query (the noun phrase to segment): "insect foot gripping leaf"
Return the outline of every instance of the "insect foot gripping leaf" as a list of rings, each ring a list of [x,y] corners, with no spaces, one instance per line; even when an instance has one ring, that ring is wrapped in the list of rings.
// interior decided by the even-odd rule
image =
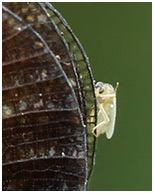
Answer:
[[[97,125],[93,128],[92,133],[97,137],[101,134],[106,133],[106,137],[109,139],[111,138],[114,132],[115,123],[116,115],[116,95],[117,89],[119,85],[119,82],[117,82],[115,89],[114,89],[112,85],[107,83],[98,82],[95,86],[95,92],[97,101],[98,109],[98,116]]]

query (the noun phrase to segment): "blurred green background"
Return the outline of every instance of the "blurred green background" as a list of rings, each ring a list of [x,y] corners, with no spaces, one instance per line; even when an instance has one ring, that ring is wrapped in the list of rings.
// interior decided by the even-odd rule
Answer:
[[[104,134],[98,138],[95,164],[92,176],[89,185],[89,190],[116,191],[120,190],[127,191],[139,191],[152,190],[152,3],[52,3],[59,12],[63,15],[82,44],[89,58],[94,77],[96,81],[108,82],[115,86],[117,81],[121,83],[118,90],[118,104],[116,125],[115,130],[115,134],[111,140],[107,140]]]

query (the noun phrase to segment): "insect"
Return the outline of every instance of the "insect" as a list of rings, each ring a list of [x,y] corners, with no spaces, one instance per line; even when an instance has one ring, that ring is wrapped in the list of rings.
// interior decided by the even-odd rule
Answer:
[[[106,137],[109,139],[111,138],[114,132],[115,123],[116,115],[116,97],[117,89],[119,85],[119,82],[117,82],[115,89],[114,89],[112,85],[107,83],[98,82],[95,86],[95,92],[97,100],[98,107],[99,111],[98,112],[98,116],[97,125],[93,128],[92,133],[97,137],[101,134],[106,133]]]

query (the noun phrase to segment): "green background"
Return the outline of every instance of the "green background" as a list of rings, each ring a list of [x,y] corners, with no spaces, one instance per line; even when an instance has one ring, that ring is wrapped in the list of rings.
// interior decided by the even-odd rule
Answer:
[[[94,169],[89,185],[89,190],[106,190],[115,191],[122,190],[126,191],[131,190],[152,190],[152,102],[152,17],[152,3],[53,3],[56,9],[63,15],[82,44],[89,58],[94,77],[96,81],[101,81],[108,82],[115,86],[118,80],[120,83],[117,99],[117,117],[115,130],[115,134],[111,140],[107,140],[104,134],[98,137],[96,157]]]

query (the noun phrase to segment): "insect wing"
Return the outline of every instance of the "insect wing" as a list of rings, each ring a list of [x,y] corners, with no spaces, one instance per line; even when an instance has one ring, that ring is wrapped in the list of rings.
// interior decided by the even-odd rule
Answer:
[[[113,103],[109,104],[108,111],[107,109],[107,114],[109,118],[110,121],[109,122],[106,127],[106,137],[109,139],[111,139],[113,135],[114,131],[115,124],[116,118],[116,96],[113,101]]]
[[[51,15],[53,15],[52,18],[55,22],[55,23],[60,30],[62,35],[65,39],[66,44],[69,48],[70,53],[73,57],[75,68],[77,71],[79,81],[81,90],[81,102],[79,101],[80,108],[82,112],[85,125],[86,125],[87,139],[87,147],[88,167],[88,174],[87,178],[89,179],[90,175],[91,174],[94,161],[94,159],[96,139],[92,133],[92,129],[96,124],[97,119],[96,116],[97,115],[96,108],[96,100],[94,90],[94,83],[92,74],[91,70],[89,66],[89,61],[83,48],[76,36],[74,34],[64,18],[61,15],[51,4],[47,3],[45,5],[47,6],[47,10],[49,10]]]
[[[106,126],[104,125],[100,125],[97,129],[97,135],[98,137],[101,133],[102,134],[106,132]],[[101,124],[104,120],[104,118],[100,109],[97,116],[97,125]]]
[[[80,44],[73,34],[68,25],[54,8],[50,4],[38,3],[20,3],[3,3],[3,103],[3,181],[3,190],[85,190],[87,179],[92,169],[95,143],[95,139],[90,132],[96,121],[95,97],[93,93],[93,79],[90,72],[86,56]],[[83,119],[88,129],[87,134],[83,123]],[[92,108],[94,112],[91,116]],[[87,175],[87,167],[89,172]],[[73,60],[75,64],[73,67]]]

